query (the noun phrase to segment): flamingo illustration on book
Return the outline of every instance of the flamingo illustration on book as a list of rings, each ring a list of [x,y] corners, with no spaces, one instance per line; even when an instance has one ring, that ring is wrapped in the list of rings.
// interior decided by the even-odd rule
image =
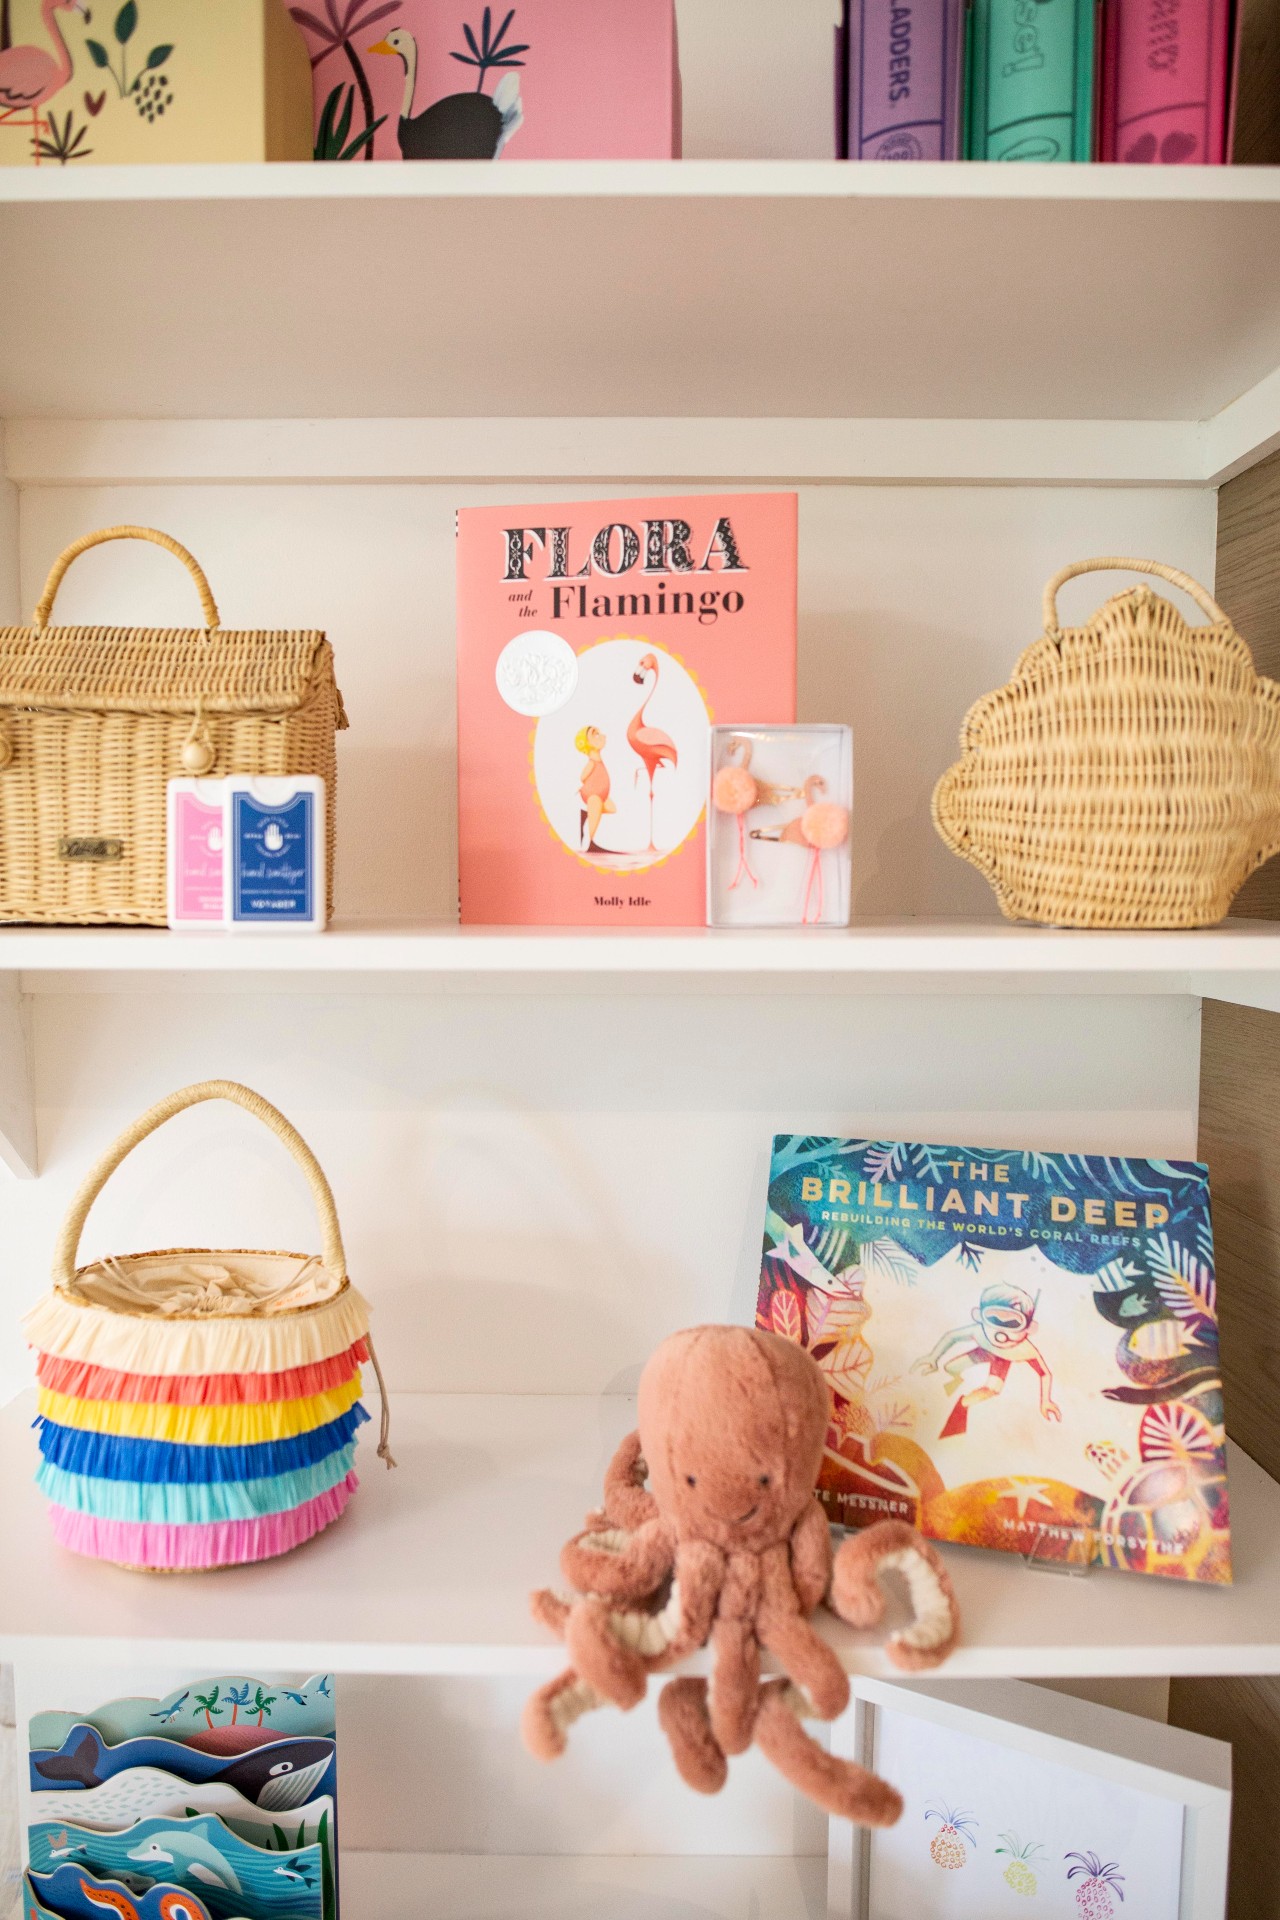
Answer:
[[[649,781],[650,807],[650,837],[647,852],[657,853],[654,834],[654,781],[657,770],[667,762],[674,768],[679,764],[676,746],[668,735],[645,721],[646,709],[657,689],[660,663],[651,651],[642,657],[632,677],[637,685],[645,686],[647,676],[652,675],[639,708],[627,727],[627,740],[642,762]]]
[[[22,124],[29,114],[35,164],[40,163],[39,139],[45,125],[39,112],[72,79],[73,61],[55,15],[63,11],[74,11],[86,16],[85,0],[41,0],[41,22],[54,50],[32,44],[15,44],[0,51],[0,126],[15,122]]]

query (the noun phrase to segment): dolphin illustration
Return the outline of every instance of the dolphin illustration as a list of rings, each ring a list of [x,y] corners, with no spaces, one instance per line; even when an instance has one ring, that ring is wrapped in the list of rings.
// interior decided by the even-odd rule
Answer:
[[[234,1893],[242,1892],[240,1883],[231,1866],[210,1843],[197,1835],[176,1830],[165,1830],[152,1836],[127,1854],[128,1860],[150,1864],[171,1866],[198,1882]]]
[[[218,1783],[232,1788],[261,1808],[272,1811],[290,1811],[307,1801],[328,1767],[333,1755],[333,1741],[318,1738],[275,1741],[224,1764],[189,1772],[183,1764],[180,1775],[194,1784]],[[126,1749],[105,1750],[98,1735],[89,1728],[70,1753],[52,1754],[33,1761],[34,1770],[46,1780],[92,1790],[103,1785],[102,1771],[110,1777],[114,1768],[104,1763],[113,1755],[119,1763]],[[175,1749],[170,1765],[179,1766],[182,1749]]]

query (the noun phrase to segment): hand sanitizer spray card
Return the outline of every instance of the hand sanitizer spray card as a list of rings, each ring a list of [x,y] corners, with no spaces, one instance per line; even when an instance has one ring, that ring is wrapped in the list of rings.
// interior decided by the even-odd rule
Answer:
[[[324,781],[312,775],[276,779],[230,778],[227,782],[226,908],[228,926],[310,931],[323,929],[325,918],[324,832]]]
[[[224,922],[224,808],[223,783],[219,780],[174,779],[168,783],[167,852],[168,924],[172,930],[220,928]]]

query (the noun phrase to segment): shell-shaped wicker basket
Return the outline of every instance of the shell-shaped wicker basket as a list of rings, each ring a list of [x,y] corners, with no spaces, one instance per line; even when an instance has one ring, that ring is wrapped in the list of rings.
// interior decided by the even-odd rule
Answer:
[[[355,1435],[367,1416],[359,1402],[362,1361],[371,1361],[383,1387],[370,1339],[367,1304],[350,1284],[332,1190],[313,1153],[285,1117],[257,1094],[233,1081],[210,1081],[179,1090],[144,1113],[95,1164],[72,1201],[53,1256],[53,1289],[26,1317],[24,1330],[38,1354],[40,1465],[37,1475],[59,1543],[79,1553],[142,1570],[191,1570],[268,1559],[300,1545],[340,1516],[355,1489]],[[81,1232],[93,1201],[133,1147],[184,1108],[221,1098],[245,1108],[283,1141],[306,1176],[319,1215],[323,1254],[181,1249],[107,1258],[76,1268]],[[380,1456],[390,1462],[385,1392]]]
[[[1247,646],[1213,598],[1191,576],[1154,561],[1109,557],[1080,561],[1062,569],[1045,587],[1043,635],[1020,656],[1010,681],[972,706],[961,730],[962,758],[939,780],[933,796],[933,820],[944,842],[990,880],[1005,917],[1067,927],[1148,929],[1198,927],[1221,921],[1245,878],[1280,849],[1280,687],[1257,674]],[[1204,612],[1209,624],[1195,627],[1145,583],[1119,593],[1079,628],[1059,628],[1056,595],[1066,581],[1085,572],[1116,569],[1151,574],[1184,590]]]

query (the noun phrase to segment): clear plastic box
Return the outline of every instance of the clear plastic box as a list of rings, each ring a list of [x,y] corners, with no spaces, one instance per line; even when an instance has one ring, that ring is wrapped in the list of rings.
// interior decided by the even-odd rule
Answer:
[[[850,829],[853,788],[852,735],[848,725],[824,724],[714,726],[711,731],[711,786],[708,805],[707,922],[714,927],[845,926],[849,921],[851,869]]]

